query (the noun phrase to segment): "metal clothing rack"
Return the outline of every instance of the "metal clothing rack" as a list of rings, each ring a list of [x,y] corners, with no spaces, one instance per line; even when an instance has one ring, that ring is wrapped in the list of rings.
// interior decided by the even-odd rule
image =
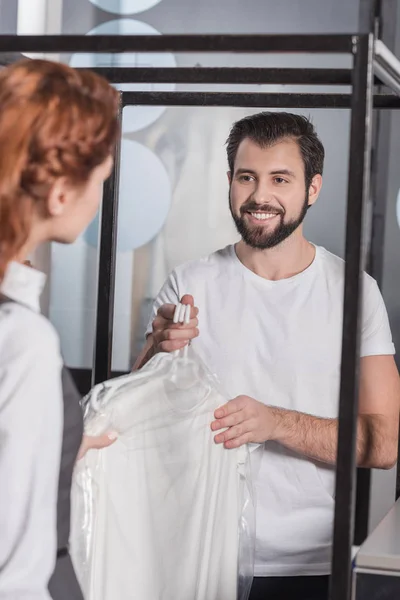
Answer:
[[[125,106],[136,105],[271,107],[288,108],[346,108],[351,110],[351,124],[345,255],[345,276],[343,329],[335,510],[330,600],[351,600],[351,556],[354,534],[356,475],[356,424],[357,420],[360,335],[360,304],[365,256],[366,233],[364,219],[370,192],[370,169],[372,130],[372,109],[400,109],[400,63],[383,41],[377,38],[375,28],[377,3],[373,0],[361,0],[367,8],[363,32],[352,35],[203,35],[125,36],[121,35],[95,36],[74,35],[22,36],[10,35],[0,36],[0,63],[7,64],[19,58],[21,53],[70,53],[74,52],[107,53],[143,52],[206,53],[292,53],[347,54],[352,57],[352,68],[344,69],[188,68],[94,68],[114,83],[176,83],[229,84],[248,83],[267,84],[344,85],[352,86],[349,94],[323,93],[203,92],[120,92],[119,119]],[[119,150],[118,146],[113,173],[105,186],[102,205],[98,273],[98,289],[93,377],[93,383],[110,378],[111,371],[119,174]],[[376,86],[388,86],[390,93],[373,93]]]

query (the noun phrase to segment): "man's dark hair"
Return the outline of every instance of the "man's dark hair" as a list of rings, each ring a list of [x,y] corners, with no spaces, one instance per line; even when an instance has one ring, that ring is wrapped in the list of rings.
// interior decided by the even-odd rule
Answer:
[[[308,189],[314,176],[323,172],[324,154],[324,148],[316,133],[313,124],[304,116],[283,112],[262,112],[244,118],[234,123],[227,141],[227,153],[229,168],[233,175],[234,169],[234,164],[239,145],[244,139],[249,138],[261,147],[269,147],[284,139],[293,139],[298,143],[304,163],[306,189]]]

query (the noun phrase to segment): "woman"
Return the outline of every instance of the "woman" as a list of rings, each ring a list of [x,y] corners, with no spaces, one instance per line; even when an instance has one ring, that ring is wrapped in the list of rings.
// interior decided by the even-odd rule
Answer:
[[[43,600],[51,597],[55,600],[80,600],[82,596],[73,571],[67,548],[69,531],[70,491],[73,466],[81,446],[81,455],[91,446],[101,447],[110,443],[112,439],[82,440],[82,416],[77,392],[67,371],[63,368],[58,337],[51,324],[39,314],[39,297],[45,281],[44,275],[23,264],[29,254],[42,242],[72,243],[96,215],[102,192],[102,185],[111,172],[113,148],[119,135],[117,116],[118,93],[104,80],[90,72],[79,72],[61,64],[37,60],[24,60],[0,71],[0,443],[0,598],[9,600]]]

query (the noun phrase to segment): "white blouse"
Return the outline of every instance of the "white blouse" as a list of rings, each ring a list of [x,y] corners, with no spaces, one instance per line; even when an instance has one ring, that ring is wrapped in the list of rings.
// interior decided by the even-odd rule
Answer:
[[[39,313],[39,299],[45,283],[45,275],[27,266],[17,263],[10,263],[0,288],[0,294],[16,302],[0,302],[0,600],[48,600],[50,596],[47,590],[48,582],[54,568],[56,553],[56,513],[58,482],[62,439],[63,409],[61,378],[62,361],[58,335],[49,321]]]

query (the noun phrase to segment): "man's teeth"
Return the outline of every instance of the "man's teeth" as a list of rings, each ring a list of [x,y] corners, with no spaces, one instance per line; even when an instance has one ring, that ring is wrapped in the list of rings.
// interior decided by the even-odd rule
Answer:
[[[250,212],[251,216],[259,220],[265,220],[273,218],[273,217],[277,216],[277,213],[256,213]]]

